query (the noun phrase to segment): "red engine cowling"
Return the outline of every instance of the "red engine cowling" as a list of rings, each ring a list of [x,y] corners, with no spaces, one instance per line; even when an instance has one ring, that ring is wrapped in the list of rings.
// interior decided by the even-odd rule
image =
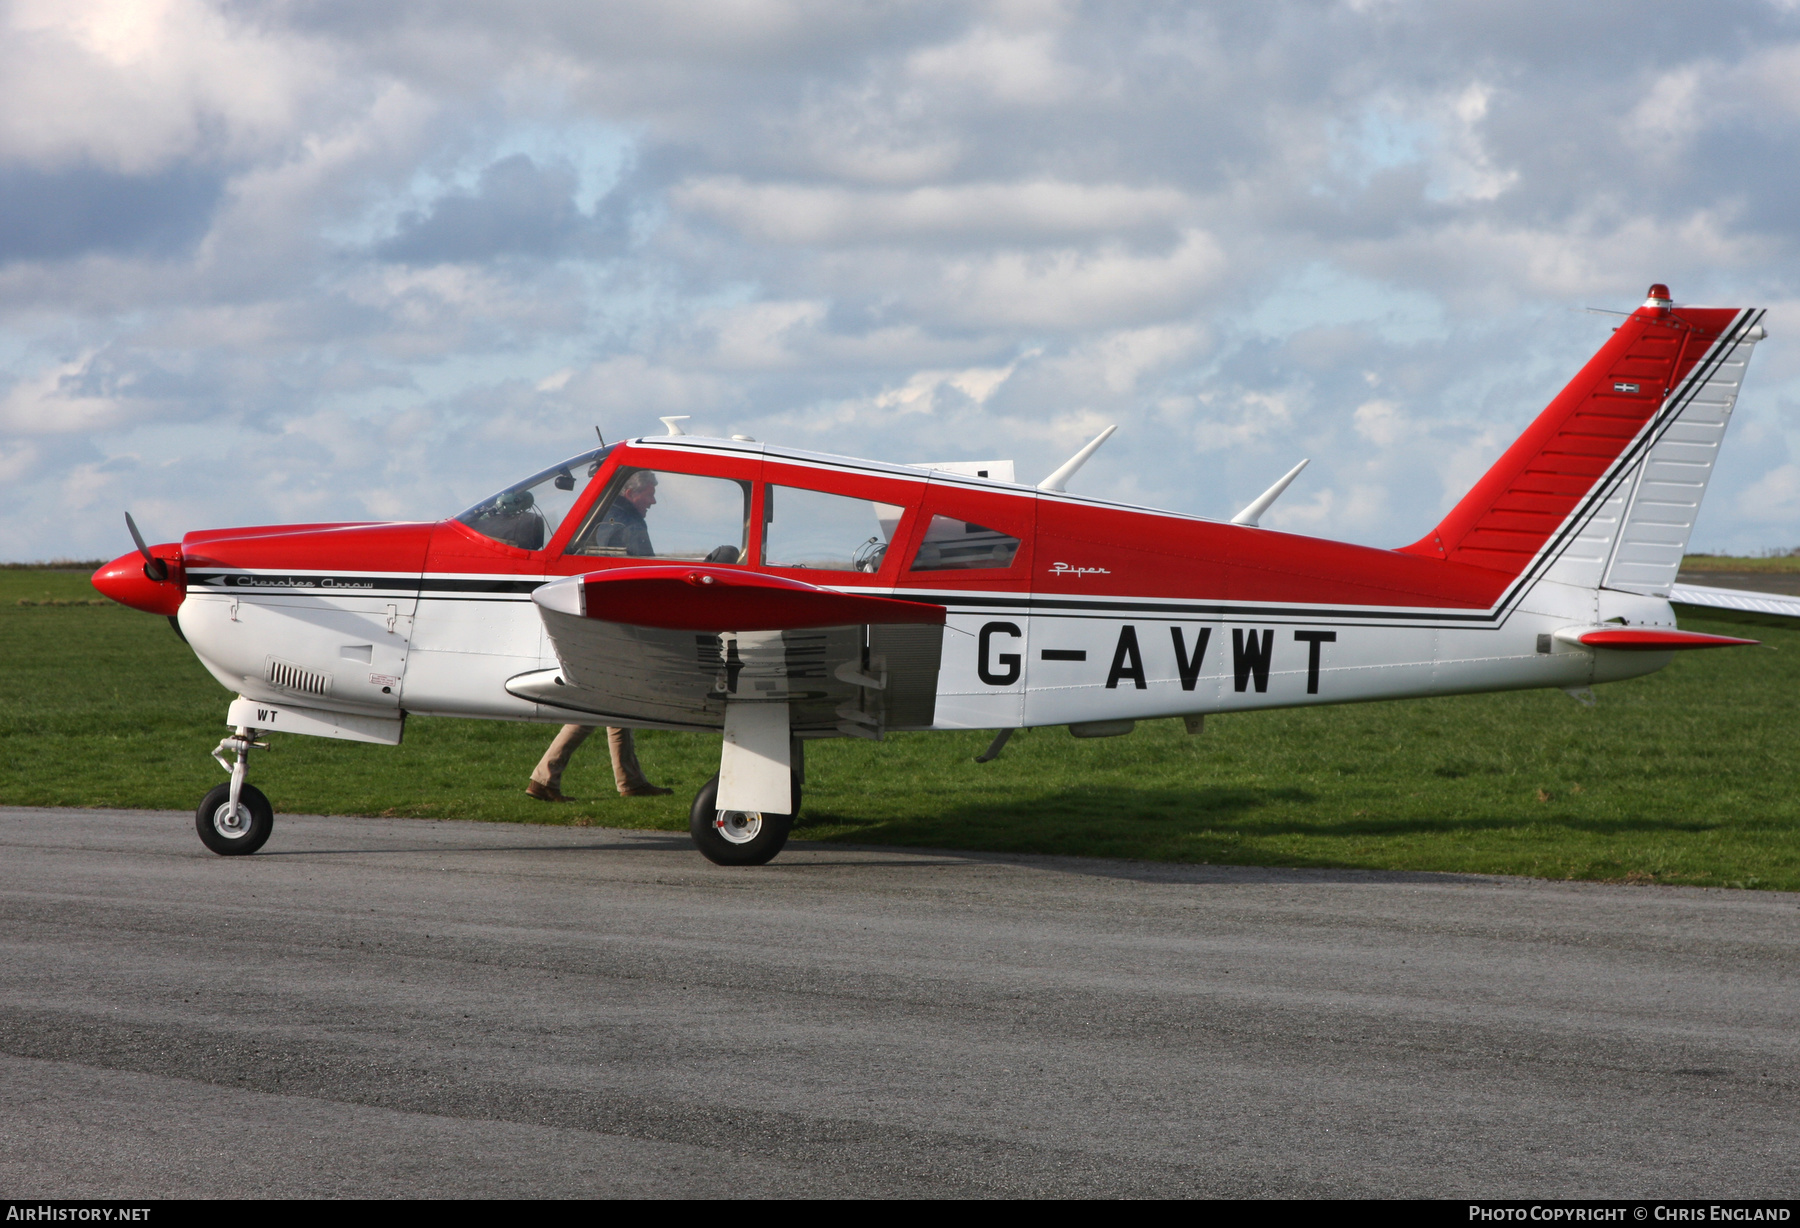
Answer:
[[[135,551],[121,556],[94,572],[90,582],[104,595],[126,606],[160,615],[175,616],[185,598],[186,576],[179,544],[169,543],[152,547],[151,554],[163,563],[167,573],[161,581],[153,579],[147,571],[148,565],[142,555]]]

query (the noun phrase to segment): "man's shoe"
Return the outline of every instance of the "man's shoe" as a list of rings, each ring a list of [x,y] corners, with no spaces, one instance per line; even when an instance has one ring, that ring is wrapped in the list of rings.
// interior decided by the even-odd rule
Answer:
[[[642,786],[638,786],[620,791],[621,796],[630,797],[665,796],[673,793],[673,789],[647,784]]]
[[[571,802],[575,800],[561,793],[558,789],[532,781],[527,787],[525,791],[528,796],[540,801],[551,802]]]

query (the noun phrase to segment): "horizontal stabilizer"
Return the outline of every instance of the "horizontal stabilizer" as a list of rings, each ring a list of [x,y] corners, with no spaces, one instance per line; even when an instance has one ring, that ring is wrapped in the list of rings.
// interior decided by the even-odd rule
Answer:
[[[1676,604],[1703,608],[1727,610],[1774,617],[1800,619],[1800,597],[1783,594],[1677,583],[1671,589],[1669,600]]]
[[[535,590],[533,600],[546,610],[632,626],[684,631],[765,631],[876,624],[943,624],[947,615],[944,606],[861,594],[839,592],[795,580],[734,569],[661,565],[610,569],[554,581]]]
[[[1558,634],[1558,638],[1571,638],[1584,647],[1632,651],[1663,651],[1758,645],[1760,641],[1664,628],[1634,627],[1609,627],[1600,629]]]

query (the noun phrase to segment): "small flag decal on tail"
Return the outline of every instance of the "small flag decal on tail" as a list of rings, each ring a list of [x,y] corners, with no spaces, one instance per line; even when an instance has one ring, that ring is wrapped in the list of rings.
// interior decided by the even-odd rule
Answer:
[[[1614,382],[1613,389],[1614,393],[1637,394],[1640,390],[1640,385],[1637,383],[1621,382]]]

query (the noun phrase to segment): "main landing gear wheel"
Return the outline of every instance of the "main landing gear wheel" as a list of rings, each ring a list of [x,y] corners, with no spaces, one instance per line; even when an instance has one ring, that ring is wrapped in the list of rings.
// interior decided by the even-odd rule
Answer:
[[[220,855],[248,855],[260,849],[272,833],[274,815],[271,804],[263,793],[253,785],[242,784],[235,815],[230,804],[230,783],[222,783],[209,792],[198,808],[196,822],[199,837],[208,849]]]
[[[793,812],[787,815],[762,812],[721,811],[716,806],[719,778],[716,774],[701,789],[695,799],[690,816],[690,834],[699,851],[713,863],[729,866],[763,865],[777,855],[785,845],[801,803],[801,788],[797,777],[792,784]]]

